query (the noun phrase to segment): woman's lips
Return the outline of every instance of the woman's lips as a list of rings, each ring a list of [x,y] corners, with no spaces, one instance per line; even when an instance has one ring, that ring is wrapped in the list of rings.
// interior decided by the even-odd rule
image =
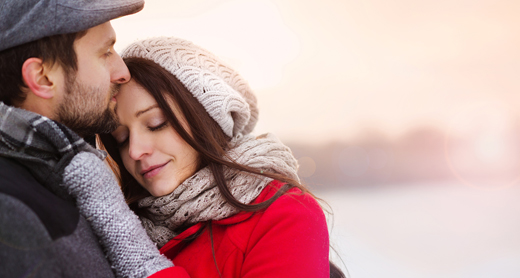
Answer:
[[[157,175],[169,162],[169,161],[163,164],[157,165],[150,167],[147,169],[142,171],[141,174],[142,174],[144,178],[148,179],[153,177]]]

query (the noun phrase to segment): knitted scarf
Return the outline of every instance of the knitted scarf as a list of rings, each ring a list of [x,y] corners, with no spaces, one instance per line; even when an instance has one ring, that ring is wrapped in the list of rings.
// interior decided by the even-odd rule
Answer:
[[[25,166],[40,183],[59,196],[68,200],[72,200],[65,187],[59,186],[62,182],[64,169],[78,152],[90,152],[104,160],[106,154],[102,151],[96,150],[75,133],[63,125],[38,114],[21,109],[12,107],[0,102],[0,156],[7,157],[12,159]]]
[[[144,210],[140,217],[143,224],[149,236],[160,248],[177,235],[176,230],[203,221],[223,219],[240,212],[228,203],[220,193],[210,169],[206,166],[187,179],[170,194],[159,197],[145,197],[138,202],[138,206]],[[243,165],[252,167],[265,172],[281,174],[297,180],[297,162],[289,148],[284,145],[272,134],[267,134],[256,138],[252,135],[239,135],[232,140],[227,155],[234,161]],[[266,177],[243,172],[225,167],[224,174],[228,187],[235,198],[245,204],[250,204],[273,179]]]

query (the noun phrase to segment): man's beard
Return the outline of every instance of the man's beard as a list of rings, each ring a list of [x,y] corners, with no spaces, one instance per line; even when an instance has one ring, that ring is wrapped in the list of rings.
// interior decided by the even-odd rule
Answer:
[[[119,89],[120,85],[111,84],[110,91],[110,98],[107,102],[107,94],[103,92],[99,87],[89,86],[76,81],[74,76],[67,76],[65,86],[65,95],[57,110],[57,119],[83,138],[94,135],[97,133],[109,133],[115,130],[118,126],[117,118],[114,111],[110,107],[110,99]],[[107,103],[105,107],[103,103]]]

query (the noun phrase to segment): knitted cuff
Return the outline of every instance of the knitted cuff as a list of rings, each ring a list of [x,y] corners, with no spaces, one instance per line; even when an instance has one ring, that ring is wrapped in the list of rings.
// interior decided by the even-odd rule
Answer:
[[[124,199],[123,195],[113,174],[99,158],[92,153],[82,152],[75,156],[69,165],[65,168],[63,184],[72,196],[76,197],[76,203],[80,211],[89,222],[94,232],[98,237],[113,268],[117,277],[147,277],[158,271],[173,266],[172,262],[161,254],[147,235],[138,218],[129,208]]]

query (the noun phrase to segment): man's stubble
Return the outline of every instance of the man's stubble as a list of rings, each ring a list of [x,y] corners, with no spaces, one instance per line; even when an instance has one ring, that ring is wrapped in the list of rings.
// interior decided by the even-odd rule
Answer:
[[[118,125],[117,118],[114,111],[110,107],[110,99],[119,91],[120,84],[111,84],[110,89],[110,97],[107,101],[107,94],[103,93],[101,88],[93,86],[88,86],[77,81],[74,75],[66,77],[64,97],[57,110],[57,119],[79,135],[84,138],[99,133],[109,133],[116,129]]]

